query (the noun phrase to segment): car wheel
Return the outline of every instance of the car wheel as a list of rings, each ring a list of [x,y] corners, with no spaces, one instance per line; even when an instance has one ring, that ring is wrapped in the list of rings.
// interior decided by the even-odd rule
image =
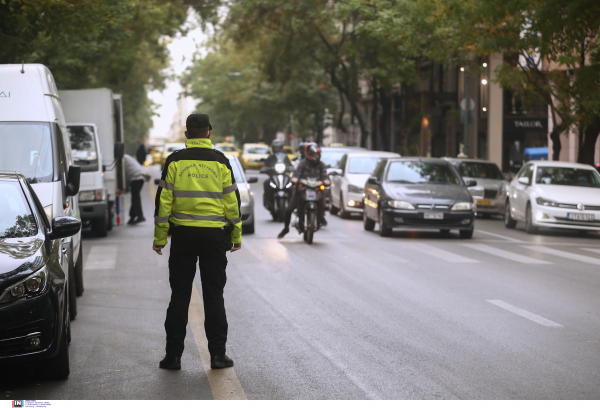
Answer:
[[[254,234],[255,230],[255,223],[253,222],[252,224],[245,226],[243,226],[243,232],[247,234]]]
[[[440,229],[440,233],[443,235],[445,235],[445,236],[450,234],[450,229]]]
[[[107,237],[108,225],[110,221],[109,215],[109,211],[108,207],[106,207],[104,217],[100,219],[96,219],[92,221],[92,229],[98,238],[99,237]]]
[[[84,291],[83,272],[83,267],[82,242],[80,239],[79,252],[78,259],[74,267],[75,284],[76,292],[76,296],[78,297],[82,295]]]
[[[45,376],[51,379],[65,379],[70,375],[70,370],[68,344],[68,337],[67,328],[65,323],[62,330],[58,354],[54,357],[48,360],[46,364]]]
[[[526,216],[525,229],[528,234],[538,234],[539,231],[538,228],[533,225],[533,219],[532,208],[530,203],[527,203],[526,212]]]
[[[340,198],[339,209],[340,213],[339,214],[340,218],[344,219],[348,219],[350,217],[350,213],[345,210],[344,207],[343,195],[340,192]]]
[[[367,215],[366,210],[364,210],[363,213],[363,222],[364,230],[369,231],[373,231],[375,226],[375,221],[370,219]]]
[[[75,269],[72,263],[72,259],[69,259],[69,264],[67,274],[68,272],[68,288],[67,292],[68,296],[70,320],[75,320],[77,313],[77,309],[76,286],[76,282],[74,269]]]
[[[332,197],[330,197],[329,206],[329,211],[331,215],[335,215],[337,214],[339,210],[338,208],[334,206]]]
[[[508,200],[507,199],[505,207],[504,222],[505,227],[509,229],[513,229],[516,227],[517,221],[515,220],[511,217],[510,206],[510,201]]]
[[[390,237],[392,234],[392,228],[388,227],[385,222],[383,216],[383,212],[380,208],[378,217],[379,225],[379,233],[381,237]]]
[[[461,239],[471,239],[473,235],[474,230],[473,226],[471,229],[467,230],[460,230],[459,233]]]

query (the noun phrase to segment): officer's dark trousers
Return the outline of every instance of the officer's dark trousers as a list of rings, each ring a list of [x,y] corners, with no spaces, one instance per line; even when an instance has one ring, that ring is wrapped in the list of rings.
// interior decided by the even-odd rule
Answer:
[[[171,228],[172,236],[169,263],[169,279],[172,293],[165,323],[167,337],[166,354],[174,356],[181,356],[184,349],[184,342],[188,320],[188,311],[192,292],[193,282],[196,272],[196,265],[199,261],[205,317],[205,331],[211,356],[225,354],[228,327],[224,305],[223,292],[226,281],[226,270],[227,260],[226,253],[231,247],[230,239],[224,230],[216,228],[206,228],[179,226]]]
[[[131,181],[130,189],[131,191],[131,205],[129,214],[131,219],[138,217],[143,217],[142,205],[140,195],[140,193],[144,183],[144,180],[140,179],[141,180],[135,180]]]

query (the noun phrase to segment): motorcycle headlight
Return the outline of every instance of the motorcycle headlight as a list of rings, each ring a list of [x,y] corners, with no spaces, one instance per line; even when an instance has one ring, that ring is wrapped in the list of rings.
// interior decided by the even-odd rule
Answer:
[[[0,297],[0,304],[21,298],[35,296],[43,292],[47,283],[47,273],[44,267],[38,271],[35,272],[26,278],[7,288]]]
[[[413,210],[415,209],[414,205],[406,201],[391,200],[387,203],[392,207],[398,209]]]
[[[450,209],[453,211],[466,211],[473,210],[474,206],[475,205],[471,202],[461,202],[454,204],[452,208]]]
[[[537,197],[536,199],[536,203],[539,205],[550,207],[558,207],[559,205],[557,202],[540,197]]]
[[[286,165],[283,163],[279,163],[275,164],[275,168],[274,166],[276,172],[282,174],[280,173],[284,173],[286,169]]]
[[[363,188],[353,185],[348,185],[348,192],[351,193],[361,193],[363,192]]]

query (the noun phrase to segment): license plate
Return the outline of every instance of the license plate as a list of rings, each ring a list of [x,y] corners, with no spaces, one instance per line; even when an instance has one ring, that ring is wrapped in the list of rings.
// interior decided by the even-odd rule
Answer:
[[[316,192],[312,190],[307,190],[306,193],[306,199],[309,200],[315,200],[316,198]]]
[[[567,219],[579,221],[595,221],[595,216],[594,214],[574,213],[567,213]]]
[[[285,192],[283,191],[278,191],[277,195],[280,197],[284,197],[285,196]]]
[[[476,202],[477,205],[488,206],[492,205],[491,204],[491,200],[484,200],[478,199]]]
[[[424,219],[442,219],[444,218],[444,214],[442,213],[424,213]]]

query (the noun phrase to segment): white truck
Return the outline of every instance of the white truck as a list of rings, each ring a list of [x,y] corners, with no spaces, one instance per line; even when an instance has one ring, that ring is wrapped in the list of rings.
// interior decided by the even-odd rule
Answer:
[[[59,91],[72,147],[74,163],[81,167],[81,182],[79,196],[79,204],[82,222],[86,226],[90,225],[97,236],[104,237],[114,224],[119,222],[120,217],[114,212],[118,206],[117,190],[124,190],[124,171],[122,163],[124,144],[121,95],[115,94],[108,88],[71,90]]]

